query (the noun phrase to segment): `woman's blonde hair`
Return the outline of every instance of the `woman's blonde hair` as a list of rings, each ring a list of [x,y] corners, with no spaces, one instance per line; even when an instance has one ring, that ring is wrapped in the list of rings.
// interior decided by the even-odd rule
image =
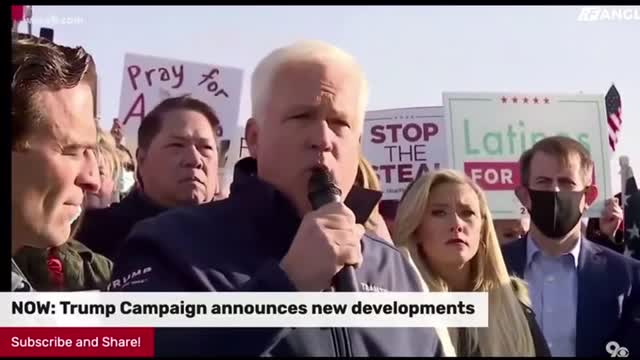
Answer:
[[[113,181],[116,182],[120,175],[122,170],[122,166],[115,139],[113,137],[110,133],[98,128],[98,153],[104,166],[108,167]]]
[[[520,302],[530,305],[527,293],[520,291],[516,294],[512,286],[522,289],[522,281],[510,278],[503,259],[486,198],[481,188],[465,175],[458,171],[446,169],[431,172],[420,177],[408,188],[399,205],[395,225],[393,238],[397,246],[405,250],[402,252],[409,255],[430,291],[448,291],[448,287],[443,278],[433,270],[418,243],[415,233],[423,220],[431,191],[441,184],[464,184],[470,186],[477,195],[482,219],[480,242],[477,254],[470,260],[471,288],[467,291],[489,292],[489,328],[448,329],[459,354],[473,354],[477,352],[482,356],[535,356],[535,349],[527,318]],[[461,331],[466,331],[466,347],[459,348]]]

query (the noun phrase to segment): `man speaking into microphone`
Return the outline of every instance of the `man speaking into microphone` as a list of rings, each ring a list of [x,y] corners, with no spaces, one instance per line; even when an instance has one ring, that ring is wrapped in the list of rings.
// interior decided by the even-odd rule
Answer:
[[[362,225],[379,199],[380,194],[353,186],[357,172],[368,92],[366,79],[360,67],[350,55],[330,45],[318,42],[300,42],[272,52],[258,64],[252,76],[251,92],[252,116],[246,125],[245,137],[252,157],[237,162],[229,199],[193,208],[173,210],[139,224],[132,232],[114,267],[112,281],[119,281],[118,291],[373,291],[422,291],[421,282],[409,264],[395,248],[386,241],[366,235]],[[158,329],[156,333],[156,355],[351,356],[441,356],[441,342],[433,328],[367,328],[345,329],[289,328],[257,328],[253,329]],[[339,279],[346,279],[347,288],[341,288]]]

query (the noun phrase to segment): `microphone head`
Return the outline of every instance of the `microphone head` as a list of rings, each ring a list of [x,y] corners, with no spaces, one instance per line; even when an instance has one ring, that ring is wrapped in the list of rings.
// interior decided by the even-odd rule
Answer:
[[[342,194],[341,190],[337,187],[334,175],[323,167],[315,167],[312,171],[308,187],[309,199],[313,205],[318,202],[319,198],[340,198]],[[320,202],[324,202],[321,199]]]

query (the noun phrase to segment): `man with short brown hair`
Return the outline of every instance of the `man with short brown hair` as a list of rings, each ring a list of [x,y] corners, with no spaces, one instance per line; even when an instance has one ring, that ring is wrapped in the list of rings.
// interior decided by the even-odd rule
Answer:
[[[580,219],[597,197],[597,188],[592,182],[593,162],[588,150],[579,142],[567,137],[555,136],[540,140],[520,156],[521,184],[516,191],[517,196],[530,215],[530,230],[528,235],[503,246],[505,261],[509,270],[529,284],[532,304],[539,324],[544,334],[553,356],[608,356],[609,341],[616,341],[619,346],[628,348],[632,355],[640,350],[631,348],[638,345],[637,335],[640,330],[640,263],[596,244],[583,237]]]
[[[92,57],[82,47],[72,48],[58,45],[40,38],[19,34],[12,42],[12,145],[12,197],[11,201],[12,231],[12,255],[25,246],[44,248],[60,246],[68,240],[72,223],[79,215],[85,192],[97,191],[99,183],[95,150],[97,139],[95,115],[96,71]],[[12,291],[32,291],[30,285],[16,264],[12,260]]]

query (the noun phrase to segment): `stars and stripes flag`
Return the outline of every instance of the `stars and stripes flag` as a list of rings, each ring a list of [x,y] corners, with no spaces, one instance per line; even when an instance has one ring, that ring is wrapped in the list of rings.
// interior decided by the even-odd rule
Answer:
[[[627,157],[620,157],[621,173],[621,178],[623,187],[621,194],[621,202],[623,209],[623,227],[624,231],[623,235],[625,246],[625,254],[640,260],[640,191],[638,188],[635,177],[631,168]]]
[[[605,96],[605,102],[607,115],[609,143],[612,151],[615,151],[622,124],[621,107],[621,100],[620,95],[615,86],[616,85],[612,85]]]

